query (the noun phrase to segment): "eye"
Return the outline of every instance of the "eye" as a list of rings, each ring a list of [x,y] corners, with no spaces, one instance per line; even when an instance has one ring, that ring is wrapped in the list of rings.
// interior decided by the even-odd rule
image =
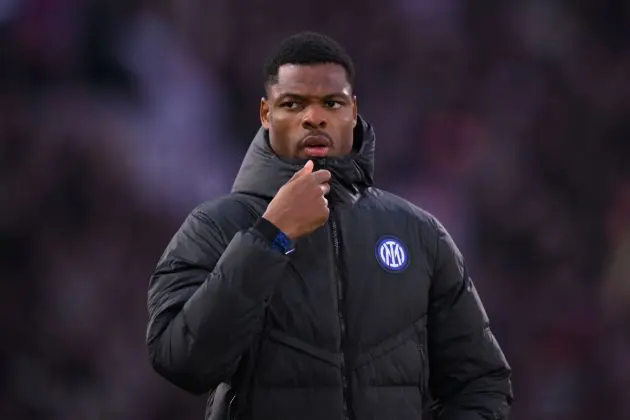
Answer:
[[[336,100],[327,100],[323,102],[325,103],[323,104],[327,107],[325,108],[333,109],[337,109],[341,108],[344,104],[343,102]]]
[[[286,102],[282,102],[280,105],[281,108],[285,108],[291,110],[296,110],[301,108],[301,105],[296,101],[284,101]]]

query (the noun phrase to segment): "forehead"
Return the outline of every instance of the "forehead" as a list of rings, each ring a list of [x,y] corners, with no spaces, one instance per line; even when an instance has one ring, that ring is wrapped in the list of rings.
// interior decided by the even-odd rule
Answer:
[[[351,88],[344,68],[337,64],[298,65],[286,64],[279,67],[278,72],[278,83],[271,86],[271,92],[276,96],[288,93],[318,96],[322,96],[334,94],[350,94]]]

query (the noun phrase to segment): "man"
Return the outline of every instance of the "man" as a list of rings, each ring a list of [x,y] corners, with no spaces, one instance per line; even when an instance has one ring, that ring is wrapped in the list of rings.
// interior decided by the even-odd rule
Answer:
[[[459,252],[449,235],[435,218],[401,198],[372,187],[375,139],[371,126],[359,117],[353,89],[353,62],[336,42],[320,34],[302,33],[284,40],[265,65],[266,95],[260,105],[261,128],[249,148],[229,196],[203,204],[193,211],[168,245],[151,279],[148,298],[149,320],[147,339],[151,361],[156,371],[177,386],[194,393],[210,393],[206,418],[335,420],[342,419],[408,420],[433,418],[443,420],[506,419],[511,401],[510,368],[488,325],[488,319]]]

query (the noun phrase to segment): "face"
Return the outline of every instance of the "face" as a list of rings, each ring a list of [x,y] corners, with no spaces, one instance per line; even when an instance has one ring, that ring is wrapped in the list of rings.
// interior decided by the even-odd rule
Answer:
[[[281,65],[278,72],[278,83],[268,86],[267,97],[261,100],[260,115],[263,127],[268,130],[271,146],[276,153],[283,157],[304,159],[328,156],[338,156],[350,154],[353,144],[353,129],[357,122],[357,105],[344,68],[336,64],[320,64],[316,65]]]

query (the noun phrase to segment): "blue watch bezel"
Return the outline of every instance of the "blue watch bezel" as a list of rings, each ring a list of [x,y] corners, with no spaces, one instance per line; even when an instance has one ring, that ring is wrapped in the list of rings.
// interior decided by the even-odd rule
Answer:
[[[295,250],[293,246],[293,242],[283,232],[279,231],[276,235],[272,243],[272,246],[287,255],[291,253]]]

